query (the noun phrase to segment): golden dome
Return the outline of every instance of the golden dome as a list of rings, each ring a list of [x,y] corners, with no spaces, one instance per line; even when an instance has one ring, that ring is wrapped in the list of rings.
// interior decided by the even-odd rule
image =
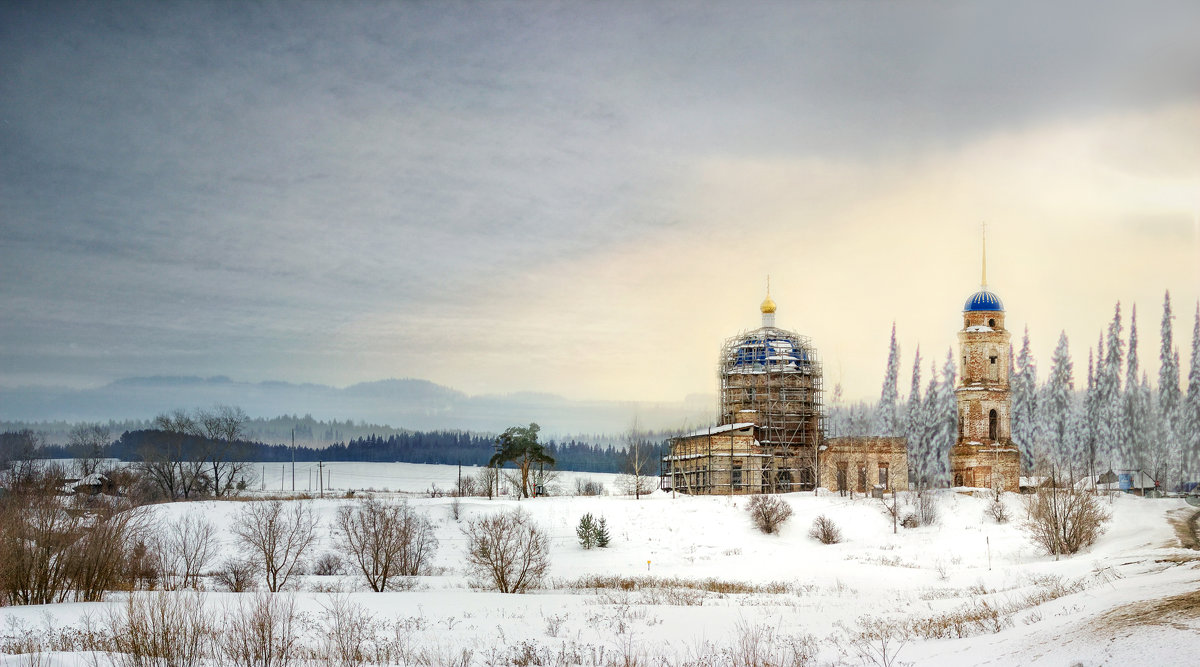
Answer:
[[[768,293],[761,305],[760,309],[763,314],[772,314],[776,312],[776,303],[773,301]]]

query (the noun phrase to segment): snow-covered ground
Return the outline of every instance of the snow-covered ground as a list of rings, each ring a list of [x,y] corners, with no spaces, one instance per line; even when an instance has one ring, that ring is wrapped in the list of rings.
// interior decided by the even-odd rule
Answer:
[[[984,514],[990,499],[946,491],[938,495],[939,525],[894,531],[878,500],[806,493],[782,496],[796,512],[776,536],[755,531],[745,511],[748,498],[672,496],[659,491],[639,501],[621,496],[462,500],[460,520],[453,518],[451,498],[408,497],[408,502],[435,522],[439,547],[434,561],[441,574],[421,578],[415,590],[372,594],[356,577],[304,577],[294,592],[300,609],[317,615],[329,603],[331,587],[351,589],[350,598],[432,655],[452,656],[467,648],[477,664],[488,664],[498,656],[540,656],[551,665],[550,656],[567,656],[564,664],[604,664],[596,656],[638,655],[679,664],[726,664],[750,642],[774,652],[809,635],[820,664],[862,662],[853,640],[870,649],[870,631],[896,621],[926,620],[924,635],[890,644],[899,661],[920,665],[1046,665],[1195,664],[1200,651],[1200,552],[1182,549],[1167,515],[1189,513],[1183,501],[1122,496],[1104,501],[1114,517],[1098,543],[1081,554],[1056,561],[1039,553],[1019,527],[1024,515],[1020,496],[1005,497],[1014,520],[1001,526]],[[551,587],[520,596],[472,589],[465,573],[463,525],[472,518],[519,507],[552,537]],[[334,464],[334,487],[420,491],[451,486],[458,473],[454,466]],[[123,600],[114,593],[107,602],[0,608],[8,627],[44,627],[49,613],[57,627],[78,624]],[[170,521],[199,512],[219,527],[225,552],[236,548],[228,529],[242,501],[161,504],[153,509],[158,520]],[[606,518],[613,538],[610,548],[585,550],[576,541],[574,528],[585,511]],[[582,589],[570,582],[589,575],[645,578],[638,590]],[[305,499],[321,518],[324,540],[313,555],[332,550],[328,529],[338,508],[352,499]],[[814,518],[822,514],[836,521],[846,540],[825,546],[807,535]],[[704,579],[746,583],[758,591],[738,594],[695,590]],[[239,597],[210,585],[205,604],[219,609]],[[56,654],[56,664],[86,664],[82,655]],[[580,474],[611,486],[612,475]],[[562,489],[573,488],[572,475],[563,475]],[[15,656],[3,664],[23,664]]]

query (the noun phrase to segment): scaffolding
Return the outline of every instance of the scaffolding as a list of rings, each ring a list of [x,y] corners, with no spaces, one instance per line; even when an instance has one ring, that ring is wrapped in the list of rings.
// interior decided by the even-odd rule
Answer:
[[[707,434],[700,432],[675,440],[677,444],[689,438],[706,438],[705,455],[697,456],[695,449],[672,446],[672,454],[662,459],[663,486],[688,493],[709,494],[767,493],[814,490],[818,485],[818,452],[823,434],[822,369],[817,353],[808,337],[769,325],[728,338],[722,346],[718,371],[719,384],[718,409],[720,425]],[[723,438],[722,428],[753,424],[753,446],[735,449],[733,433]]]

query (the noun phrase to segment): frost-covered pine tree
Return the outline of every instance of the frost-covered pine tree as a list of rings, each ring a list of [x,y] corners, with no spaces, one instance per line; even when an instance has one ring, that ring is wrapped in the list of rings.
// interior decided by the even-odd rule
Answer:
[[[1081,470],[1085,470],[1090,474],[1094,474],[1096,465],[1099,433],[1099,399],[1097,387],[1095,368],[1093,350],[1089,350],[1087,387],[1083,403],[1083,408],[1085,419],[1085,426],[1083,442],[1084,447],[1076,451],[1081,458],[1076,462]],[[1097,347],[1097,355],[1102,347]]]
[[[1183,463],[1183,439],[1179,437],[1181,431],[1179,421],[1181,399],[1178,350],[1173,342],[1173,318],[1169,290],[1164,293],[1163,312],[1160,335],[1160,364],[1158,380],[1157,421],[1157,438],[1171,453],[1171,470],[1164,472],[1164,477],[1182,483],[1182,477],[1172,477],[1171,473],[1183,474],[1178,465]],[[1165,485],[1169,488],[1174,485]]]
[[[929,474],[932,486],[943,486],[948,480],[948,455],[958,436],[958,409],[956,392],[957,368],[952,351],[949,351],[939,379],[935,384],[932,377],[930,387],[926,394],[925,403],[927,410],[927,456]]]
[[[887,366],[878,411],[878,422],[876,431],[877,435],[890,436],[900,434],[900,428],[898,414],[898,377],[900,362],[900,351],[896,336],[896,327],[893,321]]]
[[[1012,402],[1011,423],[1012,437],[1020,449],[1022,472],[1029,473],[1034,457],[1034,450],[1037,426],[1036,421],[1037,406],[1036,387],[1036,362],[1031,354],[1028,327],[1026,327],[1021,348],[1016,360],[1014,371],[1011,375],[1010,389]]]
[[[926,420],[923,408],[921,393],[921,354],[918,346],[914,360],[911,381],[910,392],[907,403],[904,434],[907,440],[907,448],[910,459],[910,480],[915,485],[923,485],[925,472],[923,464],[924,460],[926,442],[925,433],[925,424]]]
[[[1122,466],[1134,469],[1146,468],[1147,431],[1150,427],[1143,402],[1142,389],[1138,379],[1140,372],[1137,349],[1137,340],[1136,303],[1131,306],[1129,344],[1126,362],[1125,388],[1121,396],[1120,425],[1122,434],[1119,441],[1119,459],[1123,462]]]
[[[1073,457],[1073,443],[1069,441],[1068,435],[1071,429],[1071,419],[1074,408],[1073,364],[1070,357],[1068,337],[1062,331],[1052,357],[1048,378],[1039,403],[1039,437],[1044,446],[1039,453],[1045,460],[1039,462],[1062,465]]]
[[[1086,393],[1076,393],[1071,396],[1071,405],[1068,420],[1068,428],[1065,440],[1066,456],[1058,462],[1072,479],[1092,472],[1092,467],[1087,464],[1089,447],[1088,434],[1088,420],[1086,397]]]
[[[1186,398],[1179,421],[1184,440],[1186,441],[1183,456],[1184,477],[1190,481],[1200,463],[1200,302],[1198,302],[1194,324],[1192,343],[1192,351],[1188,376],[1188,388]]]
[[[1102,468],[1106,470],[1115,470],[1122,467],[1122,443],[1125,433],[1122,404],[1121,378],[1124,356],[1124,343],[1121,338],[1122,324],[1118,301],[1105,341],[1104,355],[1098,367],[1096,385],[1099,416],[1097,439],[1097,453]]]

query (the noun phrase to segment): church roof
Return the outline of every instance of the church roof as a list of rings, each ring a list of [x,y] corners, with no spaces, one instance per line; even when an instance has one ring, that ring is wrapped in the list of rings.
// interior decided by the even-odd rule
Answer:
[[[982,287],[980,290],[970,296],[967,300],[964,306],[964,312],[977,311],[998,311],[1002,312],[1005,310],[1002,302],[998,295],[993,292],[986,287]]]

